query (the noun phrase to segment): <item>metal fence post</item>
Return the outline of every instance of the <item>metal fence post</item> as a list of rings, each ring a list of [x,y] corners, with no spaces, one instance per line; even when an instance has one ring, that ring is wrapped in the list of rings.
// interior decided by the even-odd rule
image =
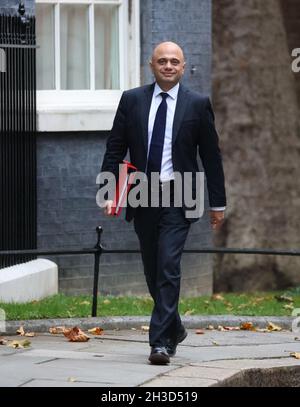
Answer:
[[[96,227],[97,238],[97,242],[95,246],[96,252],[95,250],[94,257],[94,274],[93,291],[92,312],[92,317],[96,317],[97,315],[97,301],[98,287],[99,275],[100,263],[100,259],[102,252],[103,249],[101,243],[101,237],[103,230],[101,226]]]

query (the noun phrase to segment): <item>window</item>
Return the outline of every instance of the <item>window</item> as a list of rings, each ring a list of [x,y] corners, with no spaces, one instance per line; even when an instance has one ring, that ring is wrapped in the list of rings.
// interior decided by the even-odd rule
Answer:
[[[36,32],[38,48],[37,53],[37,88],[38,126],[39,130],[54,131],[107,129],[111,127],[112,121],[122,90],[139,85],[139,0],[36,0]]]

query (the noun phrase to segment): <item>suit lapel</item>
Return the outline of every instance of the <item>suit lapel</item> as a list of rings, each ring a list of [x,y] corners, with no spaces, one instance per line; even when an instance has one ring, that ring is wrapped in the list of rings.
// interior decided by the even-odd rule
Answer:
[[[172,133],[172,145],[174,145],[177,136],[182,122],[187,105],[188,100],[187,96],[188,90],[182,85],[180,85],[177,98],[177,102],[174,117]]]
[[[143,139],[146,152],[148,151],[148,121],[151,104],[154,88],[154,83],[145,88],[144,91],[143,99],[141,105],[141,113],[142,133]]]

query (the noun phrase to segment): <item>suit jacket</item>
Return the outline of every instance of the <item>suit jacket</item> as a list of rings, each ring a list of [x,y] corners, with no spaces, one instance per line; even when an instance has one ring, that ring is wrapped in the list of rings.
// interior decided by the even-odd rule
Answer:
[[[172,134],[172,152],[173,170],[181,173],[183,178],[183,172],[191,172],[194,179],[195,173],[199,171],[197,160],[197,153],[199,153],[206,176],[210,207],[219,207],[226,206],[226,201],[222,160],[218,142],[218,137],[214,123],[214,115],[209,98],[188,89],[180,84],[174,118]],[[147,160],[148,138],[148,119],[155,83],[126,91],[122,95],[115,117],[112,129],[106,145],[106,151],[103,161],[101,171],[110,171],[117,177],[119,165],[125,157],[129,148],[131,163],[137,167],[139,171],[145,172]],[[135,209],[128,206],[126,212],[126,220],[131,221],[134,216]],[[191,188],[195,189],[194,180]]]

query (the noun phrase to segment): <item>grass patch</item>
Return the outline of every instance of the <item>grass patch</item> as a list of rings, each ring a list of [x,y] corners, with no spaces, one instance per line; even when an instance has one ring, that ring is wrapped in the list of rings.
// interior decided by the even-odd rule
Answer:
[[[181,298],[179,305],[181,315],[229,315],[268,316],[290,316],[292,312],[293,308],[300,308],[300,289],[296,288],[289,291],[250,293],[237,294],[235,293],[196,297],[190,298]],[[19,304],[12,303],[8,304],[0,303],[0,307],[5,311],[7,320],[22,320],[29,319],[58,318],[91,317],[92,296],[67,296],[63,294],[59,294],[42,300]],[[148,297],[117,297],[109,296],[103,297],[99,296],[97,316],[129,316],[150,315],[153,305],[152,299]]]

